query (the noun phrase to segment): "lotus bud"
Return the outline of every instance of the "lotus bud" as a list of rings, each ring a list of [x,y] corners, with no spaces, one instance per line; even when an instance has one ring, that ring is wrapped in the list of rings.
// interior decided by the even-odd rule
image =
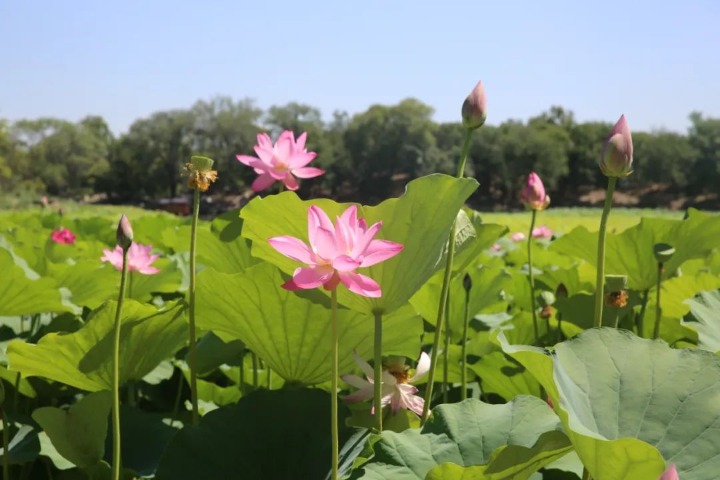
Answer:
[[[599,165],[603,174],[609,177],[624,177],[632,173],[633,151],[632,137],[630,129],[624,115],[622,115],[613,128],[602,149]]]
[[[485,123],[487,116],[487,102],[484,87],[481,81],[473,89],[463,103],[461,111],[463,124],[467,129],[472,130],[479,128]]]
[[[130,223],[127,217],[123,214],[120,220],[118,225],[116,235],[117,243],[125,252],[129,249],[132,243],[133,239],[133,231]]]
[[[543,182],[537,174],[533,172],[529,175],[525,186],[521,189],[520,196],[522,202],[528,209],[541,211],[548,207],[550,203],[550,197],[546,194]]]
[[[671,259],[675,252],[675,248],[668,244],[663,243],[659,243],[654,245],[654,255],[658,264],[663,264],[667,262]]]

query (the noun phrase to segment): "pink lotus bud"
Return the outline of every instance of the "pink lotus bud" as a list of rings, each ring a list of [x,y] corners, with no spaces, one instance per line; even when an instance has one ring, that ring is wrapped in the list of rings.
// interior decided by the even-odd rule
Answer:
[[[665,471],[659,478],[658,480],[679,480],[679,476],[677,472],[676,468],[674,464],[670,464]]]
[[[127,217],[123,214],[119,222],[117,229],[116,236],[117,240],[117,244],[125,251],[129,249],[132,243],[133,239],[133,231],[130,223]]]
[[[479,128],[485,123],[487,115],[487,102],[484,87],[481,81],[478,83],[465,100],[462,106],[462,118],[463,124],[466,128],[471,130]]]
[[[632,174],[633,148],[631,132],[624,115],[622,115],[613,128],[608,138],[604,144],[601,155],[599,165],[603,174],[609,177],[623,177]]]
[[[526,183],[520,193],[521,200],[526,207],[527,208],[533,210],[544,210],[550,204],[550,197],[546,194],[544,186],[539,176],[534,172],[529,175]]]

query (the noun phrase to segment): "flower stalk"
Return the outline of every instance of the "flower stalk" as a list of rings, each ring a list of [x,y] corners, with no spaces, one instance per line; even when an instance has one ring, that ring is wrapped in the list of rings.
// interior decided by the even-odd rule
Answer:
[[[466,273],[463,280],[463,285],[465,292],[463,332],[463,340],[461,346],[462,365],[461,374],[461,401],[467,399],[467,347],[469,323],[470,320],[469,315],[469,306],[470,292],[472,288],[472,282],[471,277]]]
[[[612,204],[613,195],[618,177],[608,177],[608,184],[601,220],[598,239],[597,268],[594,318],[594,327],[602,327],[604,296],[605,260],[605,249],[607,222]]]
[[[533,258],[532,254],[533,238],[532,234],[536,222],[537,210],[533,209],[531,212],[531,220],[527,244],[528,270],[530,287],[531,305],[535,342],[538,343],[540,338],[539,333],[535,289],[533,266]]]
[[[383,428],[382,401],[382,393],[383,389],[382,372],[382,313],[376,311],[374,314],[374,375],[374,394],[373,403],[374,407],[375,427],[379,434]]]
[[[338,406],[338,381],[339,375],[338,344],[339,340],[337,322],[337,290],[335,287],[331,294],[331,321],[332,343],[332,369],[331,392],[331,425],[332,447],[332,471],[331,480],[338,480],[339,462]],[[382,415],[382,410],[374,412],[379,419]]]

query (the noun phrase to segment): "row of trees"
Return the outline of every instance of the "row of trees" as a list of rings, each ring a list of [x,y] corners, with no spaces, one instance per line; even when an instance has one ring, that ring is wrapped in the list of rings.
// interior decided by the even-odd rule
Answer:
[[[74,198],[90,193],[105,193],[117,202],[171,196],[185,192],[182,169],[192,153],[214,157],[220,178],[213,188],[214,193],[239,193],[248,189],[255,173],[235,160],[236,153],[252,154],[257,132],[267,131],[273,136],[285,129],[308,132],[308,148],[319,153],[315,164],[328,172],[325,176],[303,182],[305,195],[321,194],[371,203],[396,193],[409,179],[433,172],[455,173],[463,132],[461,123],[438,123],[432,120],[433,108],[417,100],[408,98],[395,105],[375,105],[353,116],[337,111],[330,121],[324,121],[318,109],[296,102],[262,111],[251,101],[222,97],[196,102],[191,108],[159,112],[134,122],[127,133],[115,138],[102,117],[90,116],[76,123],[50,118],[0,123],[0,186],[3,192],[26,191]],[[474,135],[467,172],[479,180],[483,199],[513,205],[522,176],[537,170],[552,193],[554,202],[570,202],[585,188],[604,186],[605,181],[596,165],[602,143],[613,125],[602,122],[577,123],[572,112],[556,106],[526,122],[510,120],[496,126],[485,125]],[[720,182],[720,119],[708,118],[699,113],[690,114],[691,127],[686,135],[663,131],[633,133],[635,149],[635,172],[622,183],[630,189],[664,183],[673,193],[698,194],[715,189]]]

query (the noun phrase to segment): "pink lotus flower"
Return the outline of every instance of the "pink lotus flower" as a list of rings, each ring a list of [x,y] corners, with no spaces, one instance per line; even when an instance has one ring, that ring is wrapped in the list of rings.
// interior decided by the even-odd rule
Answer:
[[[632,173],[633,153],[633,146],[631,132],[624,115],[622,115],[615,125],[603,146],[601,155],[599,165],[603,174],[609,177],[623,177]]]
[[[56,243],[61,244],[74,244],[76,239],[76,235],[72,233],[69,229],[65,228],[60,228],[62,229],[54,230],[51,234],[51,240]]]
[[[511,240],[514,242],[519,242],[525,240],[526,236],[524,233],[520,232],[516,232],[511,235]]]
[[[410,376],[408,368],[403,357],[393,357],[383,369],[382,390],[382,408],[390,404],[393,413],[397,412],[399,408],[410,409],[418,415],[422,415],[424,399],[416,394],[419,390],[410,384],[423,376],[428,372],[431,363],[430,358],[426,353],[422,352],[414,375]],[[359,390],[345,397],[345,402],[354,403],[374,398],[374,372],[372,367],[353,352],[354,359],[366,376],[367,380],[353,374],[341,376],[345,382]],[[373,405],[371,413],[375,413]]]
[[[494,243],[491,248],[493,252],[499,252],[503,249],[502,248],[500,244]]]
[[[665,471],[658,479],[659,480],[679,480],[679,476],[677,472],[676,468],[674,464],[670,464]]]
[[[268,134],[258,134],[257,138],[258,144],[253,148],[258,156],[236,155],[237,160],[246,165],[253,168],[259,176],[252,184],[252,189],[257,192],[261,191],[269,187],[276,181],[282,181],[286,188],[293,191],[298,189],[298,184],[296,178],[311,178],[319,176],[325,173],[322,169],[311,167],[306,167],[316,156],[316,152],[308,152],[305,146],[307,132],[301,133],[296,142],[293,131],[283,131],[274,146]]]
[[[373,279],[355,272],[357,268],[371,266],[397,255],[404,248],[401,244],[384,240],[373,239],[382,226],[382,222],[377,222],[368,228],[366,220],[357,218],[357,206],[351,205],[333,224],[323,210],[316,206],[311,206],[308,211],[308,222],[309,246],[299,239],[291,236],[270,237],[269,243],[280,253],[294,260],[307,264],[307,267],[296,269],[291,280],[284,284],[283,288],[290,290],[310,289],[322,286],[327,290],[334,290],[341,281],[352,292],[368,297],[381,297],[381,288]]]
[[[461,112],[463,124],[467,129],[476,129],[480,127],[485,123],[487,116],[487,101],[484,86],[480,80],[468,96],[462,105]]]
[[[160,256],[156,255],[151,255],[152,245],[142,245],[133,242],[128,249],[128,272],[136,271],[141,274],[150,275],[158,273],[159,269],[150,265]],[[122,270],[123,256],[123,250],[121,246],[117,245],[114,250],[103,249],[104,254],[100,261],[111,263],[117,270]]]
[[[532,172],[528,177],[527,181],[520,193],[521,200],[528,209],[535,210],[544,210],[550,204],[550,197],[546,194],[544,186],[542,181],[536,173]]]
[[[535,238],[551,238],[553,234],[553,231],[548,227],[544,225],[537,227],[535,227],[532,232],[532,237]]]

